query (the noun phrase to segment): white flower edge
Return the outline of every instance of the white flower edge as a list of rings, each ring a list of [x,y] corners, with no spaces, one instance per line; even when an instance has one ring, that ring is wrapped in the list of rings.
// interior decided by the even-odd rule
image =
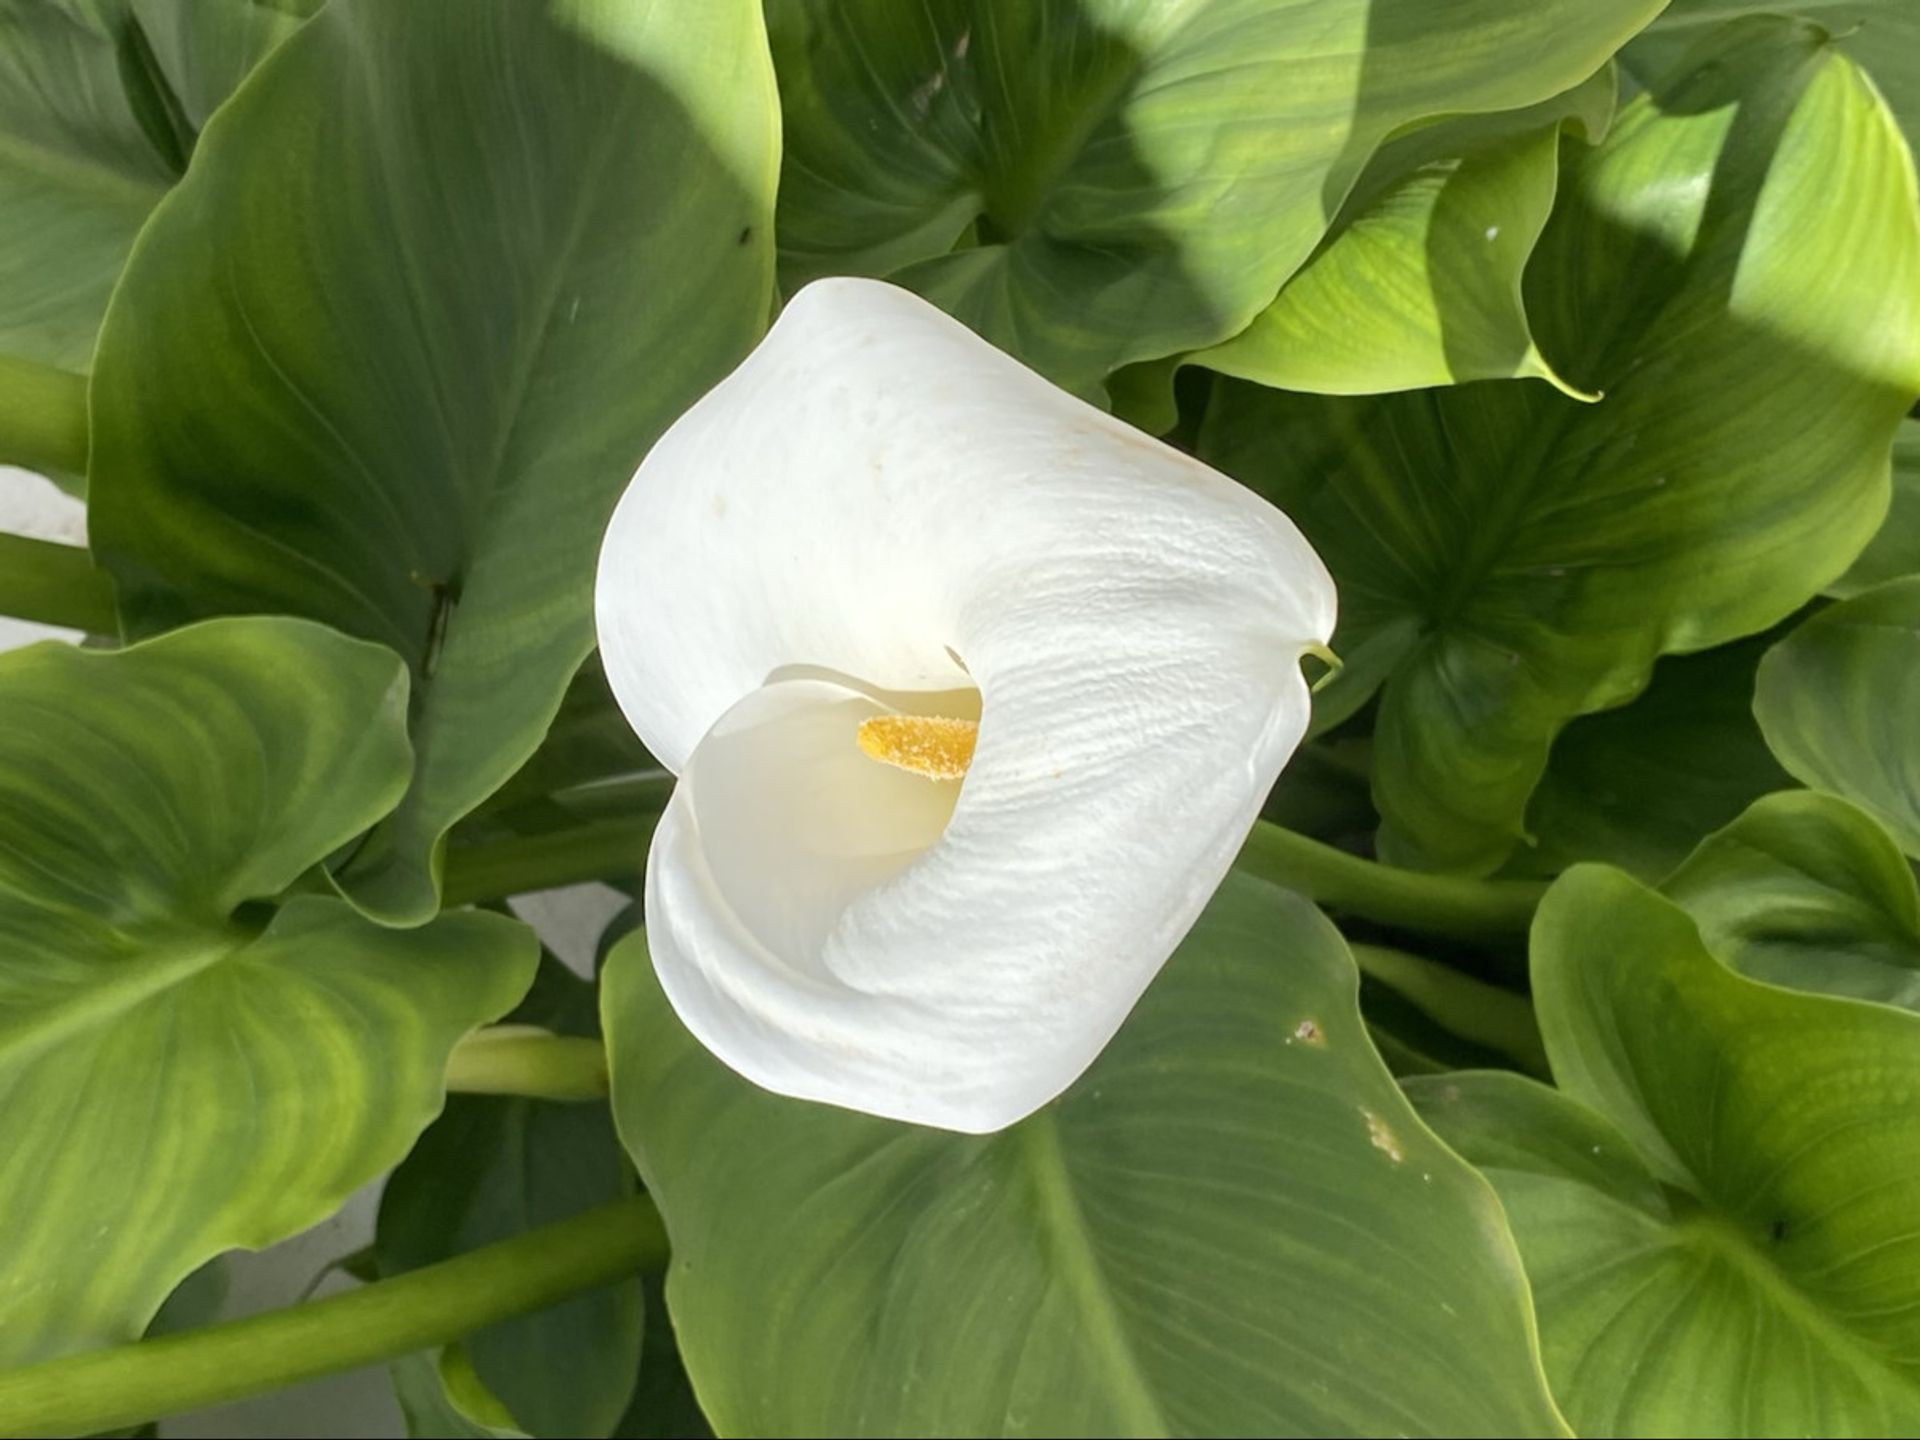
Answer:
[[[1310,702],[1298,658],[1331,637],[1336,601],[1328,573],[1289,520],[1242,486],[1059,390],[917,297],[881,282],[830,279],[800,291],[751,357],[671,428],[643,463],[607,531],[597,586],[598,627],[609,683],[643,742],[683,779],[654,838],[646,886],[647,940],[664,990],[688,1029],[733,1069],[779,1093],[964,1132],[996,1131],[1065,1090],[1098,1054],[1210,898],[1307,723]],[[820,765],[852,786],[918,784],[868,760],[820,750],[832,733],[813,706],[930,711],[915,695],[979,688],[979,743],[944,832],[872,884],[782,885],[785,871],[817,877],[823,853],[870,843],[821,816]],[[703,766],[697,752],[719,725],[733,760]],[[763,906],[754,886],[773,894],[774,920],[741,916]],[[754,783],[732,787],[723,776],[745,767]]]

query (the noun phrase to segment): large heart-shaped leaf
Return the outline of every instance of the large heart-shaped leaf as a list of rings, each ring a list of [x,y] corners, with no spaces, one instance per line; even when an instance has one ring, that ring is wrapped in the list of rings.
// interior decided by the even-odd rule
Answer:
[[[510,1096],[455,1096],[387,1184],[380,1205],[376,1249],[382,1272],[397,1273],[430,1264],[634,1193],[633,1177],[605,1105]],[[556,1306],[496,1324],[465,1338],[461,1345],[477,1381],[516,1419],[518,1428],[535,1436],[604,1436],[611,1433],[632,1399],[641,1350],[643,1297],[637,1277],[570,1298]],[[512,1020],[566,1034],[592,1036],[598,1033],[595,989],[549,957]]]
[[[359,902],[393,920],[420,921],[435,910],[438,848],[447,827],[505,780],[537,745],[591,639],[590,589],[597,542],[616,496],[651,439],[750,345],[767,313],[776,113],[761,23],[751,0],[687,6],[439,0],[397,5],[337,0],[277,51],[207,127],[190,173],[146,232],[104,329],[93,395],[93,535],[133,631],[150,632],[208,612],[268,610],[305,614],[398,649],[415,672],[416,782],[397,814],[356,857],[342,879]]]
[[[1436,115],[1499,111],[1541,102],[1583,81],[1659,9],[1658,0],[1467,0],[1439,9],[1423,0],[1205,0],[1185,5],[1135,5],[1126,0],[980,0],[929,8],[880,0],[776,0],[768,12],[785,104],[788,160],[780,194],[783,272],[791,284],[828,272],[892,275],[938,301],[994,341],[1065,384],[1090,391],[1115,367],[1213,345],[1241,331],[1311,252],[1376,146],[1401,126]]]
[[[1554,204],[1561,133],[1569,131],[1598,142],[1611,120],[1616,82],[1610,65],[1579,86],[1536,107],[1431,124],[1383,145],[1359,179],[1323,245],[1241,335],[1187,358],[1213,370],[1287,390],[1342,394],[1382,393],[1480,379],[1531,376],[1564,385],[1535,346],[1522,300],[1521,277]]]
[[[386,812],[406,787],[405,670],[391,653],[299,620],[212,621],[120,652],[86,652],[52,641],[0,657],[0,1200],[8,1241],[0,1251],[0,1365],[137,1336],[177,1281],[220,1250],[266,1245],[325,1218],[359,1185],[399,1159],[441,1105],[447,1055],[462,1033],[508,1009],[530,980],[537,947],[524,927],[495,915],[462,913],[412,933],[376,928],[339,899],[302,895],[271,913],[251,903],[275,895]]]
[[[1585,865],[1569,872],[1545,898],[1534,932],[1534,990],[1560,1093],[1512,1075],[1470,1073],[1408,1082],[1422,1113],[1494,1182],[1511,1217],[1531,1279],[1554,1393],[1581,1434],[1642,1435],[1912,1434],[1920,1416],[1920,1105],[1920,1018],[1877,1004],[1790,993],[1738,977],[1713,960],[1687,914],[1619,872]]]
[[[1906,147],[1885,108],[1850,63],[1809,26],[1756,19],[1717,32],[1674,76],[1626,108],[1603,146],[1569,154],[1561,201],[1526,274],[1527,308],[1544,350],[1573,382],[1606,395],[1585,406],[1541,386],[1487,383],[1374,400],[1308,399],[1224,383],[1202,437],[1205,454],[1276,500],[1309,534],[1341,586],[1341,650],[1359,650],[1374,635],[1413,631],[1384,685],[1375,732],[1375,796],[1382,814],[1381,852],[1401,864],[1489,870],[1511,850],[1556,732],[1575,716],[1622,703],[1644,686],[1656,655],[1710,647],[1776,623],[1840,574],[1872,535],[1887,507],[1888,440],[1920,386],[1920,212]]]
[[[1534,845],[1515,854],[1515,864],[1532,873],[1554,875],[1580,860],[1603,860],[1653,884],[1669,873],[1710,832],[1730,822],[1750,803],[1793,782],[1770,753],[1752,714],[1756,665],[1778,630],[1693,655],[1663,658],[1645,691],[1627,706],[1574,720],[1556,738],[1543,776],[1528,805],[1527,824]]]
[[[1820,612],[1768,652],[1759,668],[1754,708],[1764,737],[1783,766],[1804,784],[1844,796],[1885,823],[1909,855],[1920,856],[1920,733],[1914,718],[1920,711],[1920,576],[1892,581]]]
[[[1662,884],[1662,891],[1690,912],[1711,952],[1741,973],[1779,985],[1884,1002],[1920,1011],[1920,895],[1912,868],[1888,833],[1866,814],[1842,800],[1810,791],[1767,796],[1705,842]]]
[[[1757,14],[1786,14],[1804,17],[1819,24],[1871,74],[1910,138],[1920,137],[1920,9],[1907,0],[1673,0],[1666,10],[1625,50],[1622,59],[1631,71],[1649,80],[1656,79],[1703,32],[1734,18]]]
[[[108,298],[141,225],[184,168],[198,129],[259,59],[292,30],[315,0],[0,0],[0,213],[8,217],[0,232],[0,352],[75,370],[87,369]]]
[[[618,1120],[674,1240],[667,1298],[698,1397],[722,1434],[1552,1433],[1558,1426],[1537,1369],[1524,1292],[1496,1209],[1476,1178],[1418,1124],[1368,1043],[1356,1006],[1354,966],[1332,927],[1301,899],[1237,875],[1225,887],[1105,1054],[1062,1100],[997,1136],[969,1137],[884,1121],[761,1092],[699,1047],[664,1002],[640,934],[623,941],[608,960],[603,997]]]

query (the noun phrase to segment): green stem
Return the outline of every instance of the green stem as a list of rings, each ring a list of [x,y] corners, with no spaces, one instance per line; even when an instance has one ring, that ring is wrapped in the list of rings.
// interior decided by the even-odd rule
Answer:
[[[94,567],[90,553],[83,548],[10,534],[0,534],[0,614],[109,636],[118,633],[112,588],[106,574]]]
[[[1409,871],[1367,860],[1259,820],[1235,862],[1243,870],[1292,888],[1329,908],[1385,924],[1472,940],[1525,934],[1546,884],[1514,880],[1486,880]]]
[[[633,812],[613,819],[597,820],[543,834],[448,847],[442,889],[442,905],[449,907],[594,880],[638,879],[643,875],[651,837],[672,786],[670,778],[655,784]]]
[[[604,1099],[608,1092],[608,1070],[603,1044],[595,1039],[556,1035],[536,1026],[500,1025],[476,1030],[457,1043],[449,1059],[446,1080],[448,1090],[468,1093],[527,1096],[560,1101]]]
[[[234,1400],[447,1343],[487,1326],[664,1263],[668,1242],[651,1201],[636,1196],[446,1261],[325,1299],[236,1321],[37,1364],[0,1376],[0,1434],[15,1436],[85,1435]]]
[[[1352,943],[1349,947],[1362,973],[1391,989],[1452,1034],[1509,1057],[1534,1074],[1545,1077],[1551,1074],[1540,1030],[1531,1004],[1522,996],[1467,975],[1437,961],[1389,947]]]
[[[9,356],[0,356],[0,461],[40,472],[56,471],[76,475],[85,474],[88,456],[87,379],[83,376]]]

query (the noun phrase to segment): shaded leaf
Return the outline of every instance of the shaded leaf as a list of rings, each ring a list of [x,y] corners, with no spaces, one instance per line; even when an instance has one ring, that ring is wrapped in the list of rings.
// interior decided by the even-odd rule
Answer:
[[[1892,457],[1893,500],[1886,518],[1870,544],[1838,581],[1828,588],[1831,594],[1846,598],[1891,579],[1920,574],[1920,418],[1903,420],[1894,438]]]
[[[1920,901],[1913,870],[1892,838],[1870,817],[1844,801],[1815,793],[1799,792],[1767,796],[1700,846],[1660,888],[1693,917],[1710,952],[1742,974],[1778,985],[1920,1009]]]
[[[748,1],[638,8],[605,0],[555,7],[494,0],[393,5],[337,0],[281,47],[207,127],[191,174],[147,231],[106,324],[93,396],[93,535],[132,631],[146,634],[210,612],[270,610],[306,614],[396,649],[414,671],[415,784],[397,812],[341,876],[356,902],[390,920],[415,923],[435,912],[438,855],[447,827],[500,785],[536,747],[592,641],[590,596],[597,541],[616,497],[652,438],[752,343],[767,313],[775,136],[772,83],[756,8]]]
[[[123,0],[0,0],[0,211],[7,219],[0,231],[0,352],[80,372],[88,368],[101,315],[141,224],[179,174],[176,156],[164,155],[144,128],[122,78],[120,43],[129,19]]]
[[[1920,731],[1914,724],[1920,709],[1920,576],[1889,582],[1822,611],[1770,649],[1758,669],[1754,712],[1767,742],[1784,768],[1808,786],[1844,796],[1873,815],[1890,830],[1908,854],[1920,856]]]
[[[382,1274],[392,1275],[434,1263],[632,1194],[635,1183],[604,1104],[456,1094],[390,1179],[381,1197],[376,1244]],[[641,1347],[642,1303],[639,1280],[631,1278],[486,1328],[462,1340],[462,1359],[482,1393],[493,1396],[520,1429],[536,1436],[601,1436],[610,1434],[632,1396]],[[566,1035],[597,1036],[595,989],[549,956],[512,1020]],[[488,1420],[471,1405],[455,1405],[471,1417]]]
[[[699,1405],[681,1358],[659,1276],[643,1276],[646,1298],[646,1322],[639,1377],[632,1401],[613,1434],[621,1440],[710,1440],[714,1433]]]
[[[1753,716],[1752,704],[1758,660],[1780,632],[1776,630],[1693,655],[1665,657],[1655,665],[1648,689],[1626,706],[1575,719],[1555,738],[1544,775],[1530,800],[1526,823],[1536,845],[1515,853],[1515,866],[1533,874],[1553,875],[1580,860],[1605,860],[1650,883],[1660,880],[1710,832],[1728,823],[1756,798],[1792,784],[1766,745]]]
[[[0,0],[0,210],[8,219],[0,231],[0,352],[76,371],[87,370],[106,303],[141,225],[183,170],[205,118],[318,0]]]
[[[1654,82],[1700,34],[1730,19],[1756,14],[1784,14],[1805,17],[1826,29],[1843,49],[1873,76],[1910,140],[1920,138],[1920,10],[1907,0],[1676,0],[1622,52],[1622,63],[1646,83]]]

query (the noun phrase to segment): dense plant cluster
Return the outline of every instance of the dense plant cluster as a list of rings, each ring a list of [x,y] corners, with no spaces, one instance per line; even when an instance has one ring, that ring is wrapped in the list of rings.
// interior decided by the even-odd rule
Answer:
[[[0,0],[0,456],[85,499],[88,550],[0,533],[0,612],[75,632],[0,655],[0,1433],[92,1433],[360,1363],[387,1361],[413,1434],[1914,1434],[1920,1421],[1920,455],[1920,6],[1905,0],[383,0]],[[643,871],[686,755],[643,749],[613,691],[677,715],[700,667],[619,669],[594,577],[614,506],[660,437],[743,361],[809,281],[886,279],[1132,431],[1100,430],[1111,466],[1213,467],[1284,513],[1326,565],[1339,610],[1306,731],[1219,888],[1090,1068],[1037,1112],[943,1130],[941,1093],[845,1109],[761,1089],[693,1038],[649,957]],[[830,566],[828,635],[901,597],[838,581],[901,526],[887,499],[812,532],[806,497],[733,516],[766,559],[728,569],[675,561],[676,531],[607,555],[679,567],[645,596],[685,646],[780,590],[776,565]],[[207,1326],[222,1253],[291,1237],[390,1170],[360,1291],[225,1327]],[[873,412],[820,413],[800,361],[790,399],[726,412],[765,472],[954,401],[973,366],[869,375]],[[914,435],[906,465],[971,487],[913,542],[938,547],[1051,482],[994,466],[1043,431],[1014,401]],[[1239,702],[1226,666],[1268,592],[1242,582],[1199,607],[1210,683],[1052,713],[1137,734],[1145,767]],[[584,880],[625,894],[588,975],[560,963],[506,902]],[[1114,775],[1102,789],[1115,864],[1178,866],[1181,799]],[[1151,557],[1151,525],[1121,497],[1058,519],[1045,545]],[[1073,646],[1176,671],[1141,565],[1129,620]],[[980,1055],[1020,1050],[1022,1010],[1115,1002],[1011,983],[978,1023]],[[1073,928],[1066,880],[978,933]],[[1162,892],[1128,882],[1153,966],[1152,906],[1202,905],[1169,867]],[[903,981],[899,1017],[948,1015]]]

